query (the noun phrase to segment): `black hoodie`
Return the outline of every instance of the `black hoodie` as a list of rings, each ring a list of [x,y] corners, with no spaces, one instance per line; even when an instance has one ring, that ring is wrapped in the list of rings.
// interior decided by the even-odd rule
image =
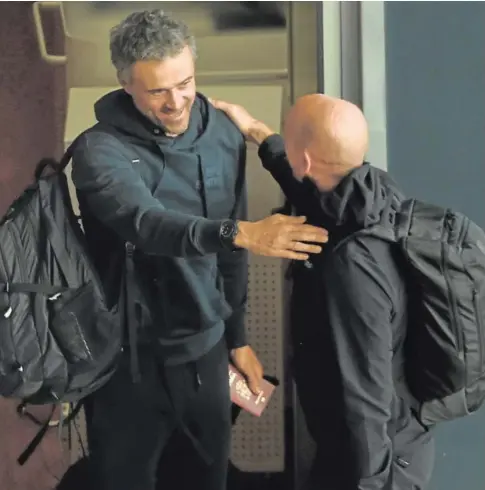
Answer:
[[[296,181],[286,157],[281,136],[273,135],[260,146],[259,154],[266,169],[270,171],[299,215],[306,215],[312,224],[326,227],[329,232],[329,242],[320,253],[305,264],[295,263],[292,268],[291,326],[294,352],[294,372],[301,403],[310,432],[318,446],[313,474],[322,487],[337,490],[385,490],[410,488],[411,483],[403,473],[412,474],[415,481],[424,484],[431,470],[423,452],[427,454],[429,435],[415,417],[411,407],[413,401],[404,378],[404,344],[408,321],[406,281],[398,250],[387,242],[371,237],[361,237],[349,240],[335,248],[341,240],[356,231],[379,223],[384,224],[389,217],[390,204],[401,202],[403,197],[388,174],[366,163],[349,174],[331,192],[320,192],[310,180]]]
[[[163,132],[136,109],[130,96],[121,89],[103,96],[95,105],[96,117],[99,123],[82,135],[74,153],[72,178],[77,191],[83,223],[89,246],[104,284],[110,304],[116,304],[119,296],[125,242],[132,242],[136,248],[138,295],[136,299],[140,338],[145,343],[156,337],[165,363],[174,364],[197,359],[218,342],[225,333],[229,349],[245,345],[244,314],[247,292],[247,252],[225,250],[219,236],[220,224],[227,218],[245,219],[247,206],[244,180],[246,148],[243,136],[222,112],[215,110],[202,95],[198,93],[192,108],[189,127],[185,133],[175,138],[166,137]]]

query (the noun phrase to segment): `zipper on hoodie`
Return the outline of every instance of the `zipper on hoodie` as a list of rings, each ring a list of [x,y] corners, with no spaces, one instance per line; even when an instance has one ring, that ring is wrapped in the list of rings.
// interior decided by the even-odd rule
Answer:
[[[200,156],[198,156],[198,181],[197,190],[199,193],[202,202],[203,210],[203,214],[205,218],[208,218],[208,209],[205,188],[205,184],[203,168]]]

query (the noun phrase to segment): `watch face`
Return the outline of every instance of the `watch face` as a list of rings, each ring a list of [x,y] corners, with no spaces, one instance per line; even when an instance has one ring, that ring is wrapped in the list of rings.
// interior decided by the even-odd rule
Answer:
[[[235,236],[236,232],[236,227],[234,223],[232,222],[224,222],[221,228],[221,235],[222,237],[227,239],[231,239]]]

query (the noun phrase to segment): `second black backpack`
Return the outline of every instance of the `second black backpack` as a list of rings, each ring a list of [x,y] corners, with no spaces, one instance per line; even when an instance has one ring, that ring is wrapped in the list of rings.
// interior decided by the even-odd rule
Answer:
[[[416,410],[421,421],[425,424],[430,425],[468,415],[479,409],[485,401],[485,232],[467,217],[460,213],[413,199],[409,199],[400,204],[389,216],[391,222],[364,229],[349,237],[345,241],[357,235],[369,235],[398,244],[408,266],[411,296],[406,358],[408,384],[414,396],[419,402]]]

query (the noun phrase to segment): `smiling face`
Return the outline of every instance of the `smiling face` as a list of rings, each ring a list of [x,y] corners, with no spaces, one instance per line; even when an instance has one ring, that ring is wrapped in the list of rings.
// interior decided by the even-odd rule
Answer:
[[[130,94],[136,107],[142,113],[154,123],[162,128],[168,136],[177,136],[186,131],[189,125],[191,109],[195,99],[196,94],[194,57],[190,48],[186,46],[178,55],[161,60],[150,60],[138,61],[131,66],[129,81],[120,80],[125,91]]]

